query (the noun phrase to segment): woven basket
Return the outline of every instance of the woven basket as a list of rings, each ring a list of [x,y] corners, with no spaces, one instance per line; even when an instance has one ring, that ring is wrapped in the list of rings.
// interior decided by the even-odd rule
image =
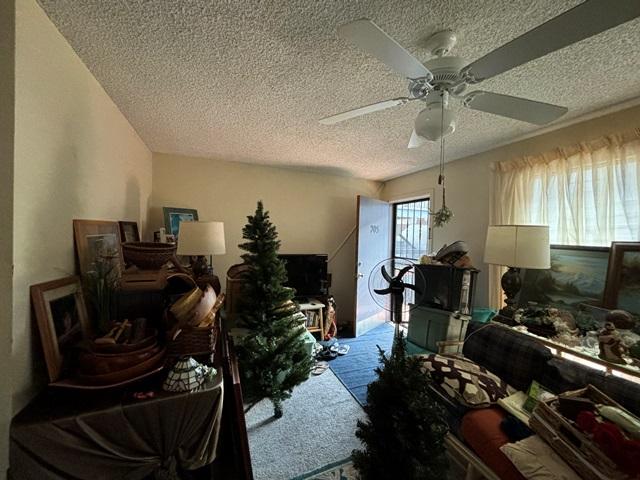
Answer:
[[[167,333],[167,356],[172,357],[214,355],[217,337],[217,316],[215,320],[209,327],[185,327],[175,339],[172,339],[172,331]],[[170,311],[166,310],[165,313],[167,324],[171,325],[175,321]]]
[[[124,260],[128,263],[136,265],[139,269],[146,270],[158,270],[166,263],[174,259],[177,246],[175,244],[148,242],[126,242],[122,244]]]

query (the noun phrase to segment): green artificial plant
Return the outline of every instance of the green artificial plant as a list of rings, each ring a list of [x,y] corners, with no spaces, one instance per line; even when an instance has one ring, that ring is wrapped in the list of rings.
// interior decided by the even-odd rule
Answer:
[[[83,277],[84,291],[89,301],[92,308],[93,330],[98,336],[106,334],[109,330],[112,319],[113,304],[116,290],[118,289],[120,272],[116,262],[117,254],[105,252],[98,255],[90,270]]]
[[[419,358],[407,356],[405,336],[401,332],[395,337],[391,355],[387,357],[379,346],[381,366],[376,369],[378,378],[368,386],[367,404],[364,409],[368,417],[366,421],[359,421],[356,435],[363,443],[365,449],[352,451],[353,462],[360,475],[361,480],[439,480],[447,477],[448,464],[444,441],[448,428],[442,408],[433,397],[429,386],[431,382],[430,375],[423,370]]]
[[[304,316],[300,315],[298,306],[291,301],[295,292],[283,286],[287,279],[284,263],[277,255],[280,244],[275,226],[269,221],[269,214],[259,201],[254,216],[248,216],[248,222],[243,229],[243,238],[247,241],[239,246],[245,253],[241,256],[248,268],[243,275],[242,293],[238,307],[238,320],[249,331],[239,343],[237,349],[243,384],[243,393],[249,402],[255,403],[264,398],[270,399],[274,407],[274,415],[277,419],[283,415],[282,402],[291,396],[292,389],[308,378],[313,361],[306,351],[303,340],[304,328]]]

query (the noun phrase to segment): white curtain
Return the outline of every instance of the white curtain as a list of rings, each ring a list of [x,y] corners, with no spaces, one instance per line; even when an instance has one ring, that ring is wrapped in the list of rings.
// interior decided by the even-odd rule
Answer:
[[[535,156],[529,156],[494,164],[494,183],[491,216],[491,224],[549,224],[551,244],[607,246],[613,241],[640,241],[640,128],[628,132],[602,137],[596,140],[554,150]],[[494,307],[502,303],[499,282],[500,276],[499,269],[494,268],[490,275],[491,301]]]

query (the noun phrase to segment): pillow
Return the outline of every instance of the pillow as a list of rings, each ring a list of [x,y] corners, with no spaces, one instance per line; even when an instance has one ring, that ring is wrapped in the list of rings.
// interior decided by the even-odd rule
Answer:
[[[436,384],[449,396],[469,408],[485,408],[495,403],[500,399],[515,393],[514,389],[498,377],[482,367],[467,359],[456,357],[450,357],[434,354],[421,356],[424,371],[428,371]]]
[[[538,435],[534,435],[525,439],[515,443],[508,443],[499,448],[509,459],[520,473],[526,478],[530,480],[580,480],[580,476],[546,443]]]

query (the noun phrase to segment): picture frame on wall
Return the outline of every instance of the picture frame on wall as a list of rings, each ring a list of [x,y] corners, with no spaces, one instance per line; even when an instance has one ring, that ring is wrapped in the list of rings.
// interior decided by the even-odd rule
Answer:
[[[121,243],[132,242],[140,242],[140,238],[138,226],[137,222],[133,221],[118,221]]]
[[[66,362],[69,358],[70,349],[81,340],[88,335],[89,327],[87,313],[82,291],[81,281],[78,275],[64,278],[30,286],[31,300],[40,335],[50,382],[54,382],[59,379],[66,369]]]
[[[609,259],[604,297],[603,303],[605,308],[625,310],[636,315],[640,315],[640,242],[612,242],[611,247],[611,253]]]
[[[518,306],[524,308],[531,303],[574,311],[578,310],[581,304],[601,306],[604,295],[609,257],[609,247],[551,245],[550,259],[552,268],[544,270],[532,269],[525,270],[522,281],[522,287],[519,295]]]
[[[163,207],[164,222],[167,235],[172,235],[177,239],[179,235],[179,223],[185,221],[198,221],[198,213],[196,209],[181,208],[173,207]]]
[[[124,263],[120,238],[120,230],[118,222],[113,221],[91,220],[83,220],[75,219],[73,222],[75,246],[79,272],[83,277],[95,267],[95,263],[98,258],[112,258],[121,273],[124,269]]]

